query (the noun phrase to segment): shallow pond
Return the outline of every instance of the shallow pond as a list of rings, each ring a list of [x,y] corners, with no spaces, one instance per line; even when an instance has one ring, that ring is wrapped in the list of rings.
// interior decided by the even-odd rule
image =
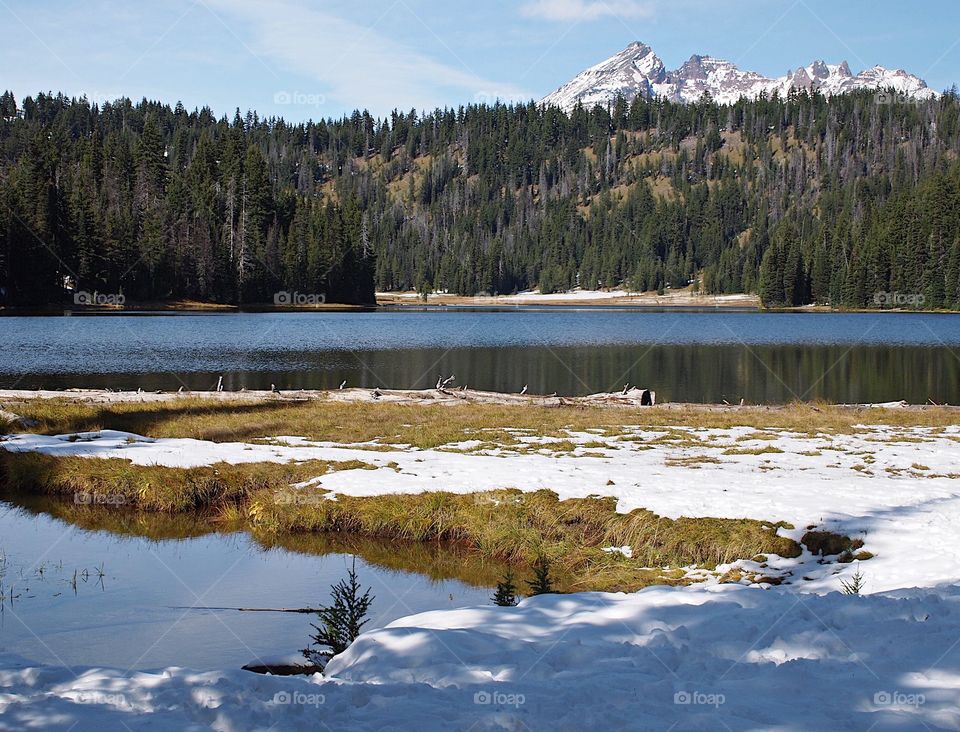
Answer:
[[[220,529],[196,517],[146,515],[99,507],[76,507],[61,500],[8,497],[0,502],[0,581],[5,599],[0,607],[0,649],[43,663],[68,666],[76,664],[138,669],[180,666],[201,669],[236,667],[263,658],[294,654],[306,645],[313,615],[188,609],[198,607],[312,608],[329,600],[329,586],[344,577],[355,554],[360,581],[375,594],[369,628],[381,627],[396,618],[423,611],[489,603],[490,589],[503,568],[450,548],[309,536],[289,536],[261,543],[245,532]]]

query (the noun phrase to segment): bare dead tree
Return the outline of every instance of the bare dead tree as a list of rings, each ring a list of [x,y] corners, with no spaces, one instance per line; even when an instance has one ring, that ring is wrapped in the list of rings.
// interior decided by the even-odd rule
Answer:
[[[445,379],[441,375],[438,380],[435,390],[442,391],[454,381],[455,381],[455,376],[453,375]]]

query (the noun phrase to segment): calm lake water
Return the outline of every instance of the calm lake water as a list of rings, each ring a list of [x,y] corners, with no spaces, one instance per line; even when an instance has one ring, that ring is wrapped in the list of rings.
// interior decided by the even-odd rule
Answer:
[[[245,533],[216,531],[197,517],[137,515],[105,508],[75,507],[60,500],[0,499],[0,583],[5,599],[0,605],[0,649],[37,662],[58,665],[101,665],[126,669],[150,669],[174,665],[200,669],[237,668],[248,662],[294,654],[307,645],[312,615],[181,609],[177,606],[234,607],[314,607],[329,600],[329,586],[344,577],[352,559],[346,552],[356,552],[359,578],[375,595],[369,628],[381,627],[396,618],[423,611],[490,603],[490,588],[504,568],[432,546],[402,546],[358,540],[338,545],[323,537],[287,537],[271,546],[260,544]],[[420,572],[405,571],[405,566],[416,566]]]
[[[433,386],[439,374],[456,374],[458,386],[518,392],[526,383],[531,392],[570,395],[617,389],[627,382],[656,389],[661,400],[705,402],[740,401],[772,403],[815,398],[839,402],[904,400],[960,403],[960,315],[867,313],[656,312],[615,308],[445,309],[339,313],[272,313],[176,314],[0,318],[0,388],[105,387],[127,389],[211,389],[223,374],[225,388],[331,388],[346,380],[349,386],[408,388]]]

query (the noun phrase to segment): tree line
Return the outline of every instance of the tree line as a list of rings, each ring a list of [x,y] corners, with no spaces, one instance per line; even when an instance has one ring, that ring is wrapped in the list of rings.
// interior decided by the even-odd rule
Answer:
[[[343,118],[294,124],[250,113],[218,118],[209,110],[122,99],[101,105],[45,93],[18,102],[9,91],[0,97],[0,298],[10,304],[59,303],[74,290],[118,292],[133,300],[192,299],[242,304],[268,301],[278,289],[324,294],[334,302],[372,302],[375,289],[499,294],[537,287],[544,292],[611,287],[658,290],[691,286],[708,293],[756,292],[767,306],[815,303],[843,307],[960,308],[960,108],[955,90],[922,102],[864,91],[829,98],[802,90],[722,106],[706,97],[694,105],[642,98],[568,112],[532,104],[479,104],[420,113],[396,111],[384,119],[359,111]]]

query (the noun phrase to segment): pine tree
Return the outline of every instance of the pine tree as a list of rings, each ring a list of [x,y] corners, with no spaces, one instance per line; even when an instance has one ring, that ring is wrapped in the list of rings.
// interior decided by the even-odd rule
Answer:
[[[831,300],[830,291],[831,276],[829,258],[829,249],[825,239],[821,236],[814,247],[813,261],[811,272],[811,300],[818,304],[829,304]]]
[[[534,580],[527,582],[532,595],[549,594],[554,592],[552,580],[550,576],[550,562],[546,557],[540,556],[534,564],[533,568],[534,572]]]
[[[860,595],[866,583],[864,575],[858,563],[857,569],[850,580],[841,580],[841,590],[844,595]]]
[[[960,308],[960,241],[955,239],[949,251],[945,277],[945,290],[944,288],[945,307],[952,309],[956,309]]]
[[[309,648],[302,650],[303,655],[310,660],[322,662],[344,651],[359,635],[362,628],[369,620],[366,616],[374,599],[369,588],[361,595],[354,560],[348,573],[347,580],[341,580],[331,587],[332,604],[318,609],[319,625],[310,624],[316,633],[311,636],[312,645],[322,649]]]
[[[503,579],[497,584],[495,593],[491,598],[495,605],[511,607],[517,605],[518,601],[517,594],[517,589],[515,585],[513,573],[511,569],[507,569]]]
[[[759,278],[758,293],[763,307],[777,307],[784,304],[783,283],[783,273],[779,249],[778,245],[771,245],[764,254],[761,262]]]
[[[9,121],[15,119],[17,112],[16,100],[12,92],[6,90],[0,97],[0,118]]]
[[[138,205],[141,211],[155,207],[161,202],[165,187],[167,174],[164,144],[154,114],[147,114],[142,132],[137,142],[135,155],[136,163],[136,195]]]

